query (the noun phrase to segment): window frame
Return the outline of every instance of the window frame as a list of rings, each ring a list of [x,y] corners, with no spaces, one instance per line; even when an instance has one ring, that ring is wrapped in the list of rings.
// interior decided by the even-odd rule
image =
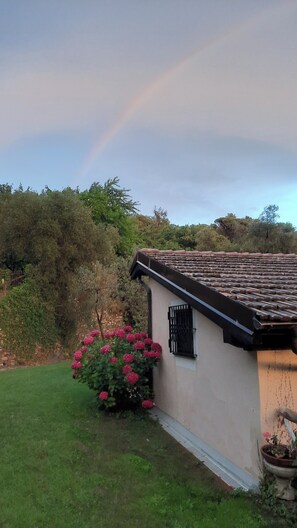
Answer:
[[[173,301],[168,308],[169,336],[168,343],[169,349],[171,354],[177,357],[182,357],[186,359],[196,359],[197,355],[195,333],[197,328],[193,325],[196,320],[196,315],[194,309],[188,303]],[[189,352],[183,348],[185,339],[188,343]]]

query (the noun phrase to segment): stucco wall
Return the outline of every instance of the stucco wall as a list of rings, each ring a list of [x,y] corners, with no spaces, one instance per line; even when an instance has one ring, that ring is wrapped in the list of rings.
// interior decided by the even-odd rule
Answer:
[[[163,350],[162,361],[154,373],[154,382],[157,406],[184,426],[192,433],[238,466],[254,476],[259,474],[258,444],[261,440],[260,433],[260,411],[257,360],[257,352],[248,352],[224,343],[222,329],[200,314],[195,312],[197,321],[196,340],[198,357],[194,360],[171,355],[168,348],[168,323],[167,314],[169,304],[178,298],[151,279],[153,314],[153,339],[161,343]]]
[[[258,351],[259,378],[261,409],[261,424],[262,432],[267,432],[281,434],[284,443],[287,437],[287,433],[284,427],[280,429],[280,425],[275,415],[275,410],[280,407],[288,407],[297,412],[297,356],[290,350],[276,350]]]

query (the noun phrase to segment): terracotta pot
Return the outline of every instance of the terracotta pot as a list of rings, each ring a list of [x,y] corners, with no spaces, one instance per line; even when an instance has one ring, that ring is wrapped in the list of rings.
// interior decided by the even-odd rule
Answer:
[[[261,447],[261,453],[264,459],[265,460],[270,464],[274,466],[281,467],[286,467],[290,468],[292,467],[297,468],[297,464],[296,459],[286,458],[278,458],[272,455],[267,452],[272,447],[268,444],[267,444]]]

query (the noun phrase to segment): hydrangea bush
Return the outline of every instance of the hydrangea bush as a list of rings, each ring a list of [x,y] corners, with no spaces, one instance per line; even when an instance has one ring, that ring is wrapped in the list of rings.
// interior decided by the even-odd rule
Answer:
[[[106,332],[102,339],[98,330],[91,331],[83,340],[81,348],[75,352],[72,366],[74,378],[85,383],[97,393],[99,408],[110,410],[134,408],[140,406],[145,409],[151,409],[154,405],[152,392],[149,381],[151,369],[157,364],[161,357],[162,347],[151,339],[143,332],[135,332],[130,325],[123,328],[118,328],[111,332]]]

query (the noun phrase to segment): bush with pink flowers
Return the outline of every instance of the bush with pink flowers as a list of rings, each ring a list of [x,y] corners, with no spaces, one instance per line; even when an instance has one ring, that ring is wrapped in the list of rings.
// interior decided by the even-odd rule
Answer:
[[[103,338],[96,331],[92,331],[83,339],[81,348],[74,353],[74,360],[72,364],[73,377],[86,384],[95,391],[99,408],[109,410],[118,410],[135,408],[150,409],[154,406],[152,390],[150,383],[151,369],[160,361],[162,349],[159,343],[155,343],[143,332],[134,332],[130,325],[105,334]]]

